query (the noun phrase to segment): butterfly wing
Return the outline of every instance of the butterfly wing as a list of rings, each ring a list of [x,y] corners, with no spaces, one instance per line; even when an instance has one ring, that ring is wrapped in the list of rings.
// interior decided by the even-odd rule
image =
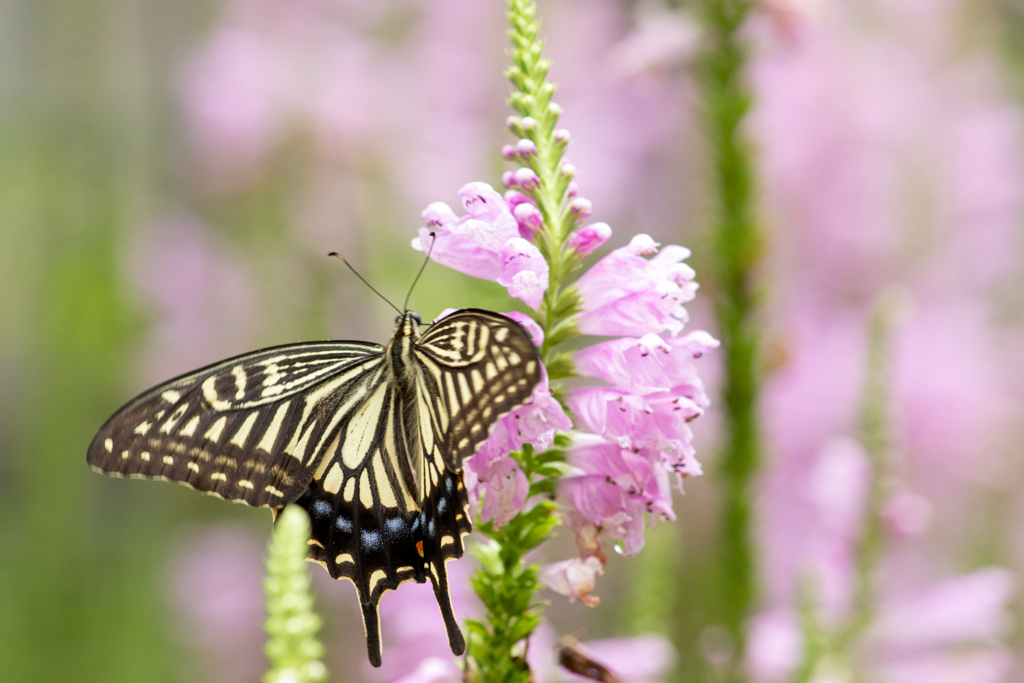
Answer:
[[[490,427],[502,416],[526,402],[541,379],[541,364],[538,352],[525,329],[513,320],[497,313],[475,309],[465,309],[447,316],[429,328],[414,349],[414,354],[422,369],[424,393],[419,405],[430,404],[432,433],[422,432],[426,453],[434,452],[448,468],[460,470],[462,461],[475,453],[480,444],[488,438]],[[432,437],[437,448],[429,447]],[[421,419],[421,427],[428,422]]]
[[[101,428],[88,449],[87,461],[93,468],[115,476],[165,479],[180,482],[202,491],[255,506],[282,506],[297,499],[307,488],[332,441],[330,437],[341,420],[360,405],[369,384],[382,365],[382,346],[358,342],[315,342],[276,347],[235,357],[173,379],[146,392],[126,404]]]

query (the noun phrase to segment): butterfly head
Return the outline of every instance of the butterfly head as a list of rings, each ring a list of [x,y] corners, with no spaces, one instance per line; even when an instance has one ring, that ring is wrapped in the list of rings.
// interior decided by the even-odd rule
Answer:
[[[418,313],[408,310],[395,318],[396,328],[396,336],[417,336],[418,328],[422,323],[421,317]]]

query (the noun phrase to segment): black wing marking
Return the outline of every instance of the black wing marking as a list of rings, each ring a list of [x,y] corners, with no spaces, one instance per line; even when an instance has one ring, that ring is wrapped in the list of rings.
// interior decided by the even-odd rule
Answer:
[[[117,476],[166,479],[180,482],[202,491],[255,506],[281,506],[298,498],[306,489],[331,442],[331,433],[346,414],[359,406],[367,384],[382,365],[382,346],[357,342],[315,342],[276,347],[238,356],[187,374],[151,389],[126,404],[101,428],[88,449],[87,461],[93,468]]]

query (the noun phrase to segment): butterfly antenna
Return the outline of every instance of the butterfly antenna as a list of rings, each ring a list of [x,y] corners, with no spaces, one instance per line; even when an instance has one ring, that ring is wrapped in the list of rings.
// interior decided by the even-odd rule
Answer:
[[[431,242],[427,252],[426,257],[410,288],[406,298],[403,304],[403,309],[408,310],[408,303],[413,290],[429,262],[433,247],[436,241],[436,233],[432,232],[430,234]]]
[[[354,268],[342,255],[337,252],[331,252],[327,255],[330,256],[337,257],[372,291],[376,294],[393,308],[400,314],[403,312],[398,308],[379,292],[362,276]]]

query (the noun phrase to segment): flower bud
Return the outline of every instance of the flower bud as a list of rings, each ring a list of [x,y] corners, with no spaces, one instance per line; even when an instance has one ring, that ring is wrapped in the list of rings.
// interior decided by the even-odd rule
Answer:
[[[577,196],[579,191],[578,184],[574,181],[572,181],[567,185],[566,194],[570,199]]]
[[[519,123],[520,127],[525,130],[532,130],[536,129],[537,125],[537,121],[532,117],[527,116],[521,119]]]
[[[537,149],[536,145],[531,139],[523,138],[518,141],[515,147],[515,152],[525,157],[534,156],[537,154]]]
[[[521,234],[526,233],[528,239],[532,239],[533,234],[543,225],[543,218],[538,208],[531,203],[524,202],[519,204],[514,208],[513,213],[519,226]]]
[[[564,111],[564,110],[561,106],[554,102],[550,102],[548,109],[551,114],[556,116],[560,116]]]
[[[554,134],[556,141],[560,143],[566,143],[571,142],[571,133],[567,129],[563,128],[555,131]]]
[[[513,115],[508,117],[505,122],[506,127],[510,129],[514,129],[522,126],[522,120],[518,117]]]
[[[610,226],[606,223],[600,222],[583,227],[572,236],[570,241],[569,246],[575,248],[578,255],[585,256],[589,254],[599,247],[609,239],[612,233]]]
[[[502,181],[503,185],[507,188],[513,187],[516,183],[515,180],[515,176],[514,172],[510,171],[505,171],[502,176]]]
[[[502,147],[501,152],[502,157],[507,160],[513,160],[517,155],[517,151],[515,147],[511,144],[507,144]]]
[[[536,189],[539,185],[539,178],[533,170],[528,168],[520,168],[514,172],[514,185],[521,187],[527,190]]]
[[[563,163],[561,167],[561,172],[563,176],[572,177],[576,175],[576,169],[574,165],[570,163]]]
[[[581,197],[577,197],[572,201],[570,206],[572,213],[576,215],[581,219],[588,218],[592,211],[592,203],[588,200]]]
[[[524,202],[532,204],[532,200],[527,197],[515,189],[511,189],[505,192],[505,203],[509,205],[510,210],[515,211],[515,208]]]

